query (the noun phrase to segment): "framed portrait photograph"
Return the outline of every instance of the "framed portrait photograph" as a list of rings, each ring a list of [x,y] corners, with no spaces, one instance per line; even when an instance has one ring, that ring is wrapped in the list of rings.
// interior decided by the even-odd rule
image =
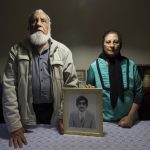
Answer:
[[[67,134],[76,134],[80,135],[97,136],[103,136],[103,119],[102,112],[103,108],[102,93],[102,89],[96,88],[91,89],[85,88],[63,88],[63,111],[64,133]]]
[[[86,70],[84,69],[77,69],[76,72],[77,72],[77,76],[79,81],[85,81],[86,79]]]

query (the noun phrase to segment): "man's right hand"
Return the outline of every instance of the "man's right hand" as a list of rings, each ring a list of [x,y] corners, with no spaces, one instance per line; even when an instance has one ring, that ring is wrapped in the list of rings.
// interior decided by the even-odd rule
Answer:
[[[58,121],[58,131],[60,134],[64,134],[64,130],[63,121],[64,120],[60,119]]]
[[[19,148],[17,147],[22,148],[24,143],[24,145],[27,145],[27,141],[24,135],[25,129],[23,128],[21,128],[13,132],[11,132],[9,141],[9,145],[10,147],[14,146],[14,148]]]

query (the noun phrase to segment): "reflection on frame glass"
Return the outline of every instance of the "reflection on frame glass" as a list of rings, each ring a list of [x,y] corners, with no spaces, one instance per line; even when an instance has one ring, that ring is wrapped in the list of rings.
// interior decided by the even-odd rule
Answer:
[[[64,133],[67,134],[90,135],[93,136],[103,136],[103,125],[102,106],[102,89],[94,88],[96,89],[78,88],[63,88],[64,108],[63,121],[64,119]]]
[[[85,81],[86,79],[86,70],[82,69],[78,70],[76,70],[79,82],[80,81]]]

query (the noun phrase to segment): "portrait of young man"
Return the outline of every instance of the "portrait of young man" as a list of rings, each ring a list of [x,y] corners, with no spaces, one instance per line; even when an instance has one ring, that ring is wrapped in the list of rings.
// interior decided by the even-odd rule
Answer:
[[[84,96],[80,96],[76,98],[76,105],[75,107],[77,108],[77,112],[76,110],[71,112],[70,113],[69,123],[69,127],[87,128],[90,128],[95,129],[96,127],[95,119],[94,114],[89,111],[88,108],[88,99]]]

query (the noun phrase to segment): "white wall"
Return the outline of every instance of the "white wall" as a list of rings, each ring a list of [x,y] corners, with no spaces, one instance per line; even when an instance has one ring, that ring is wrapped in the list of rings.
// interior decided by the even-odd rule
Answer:
[[[52,34],[53,38],[64,43],[72,50],[73,54],[74,61],[77,69],[87,69],[90,63],[96,58],[97,58],[101,50],[101,38],[103,34],[106,30],[113,29],[120,31],[123,37],[123,46],[122,53],[126,56],[134,60],[138,64],[150,64],[150,16],[149,18],[150,10],[149,8],[150,4],[150,0],[111,0],[57,0],[45,1],[41,0],[35,1],[28,0],[24,1],[18,0],[1,0],[0,11],[0,74],[2,74],[6,61],[7,56],[11,46],[15,43],[23,39],[27,36],[27,20],[30,13],[37,8],[41,8],[46,11],[51,18],[52,22]]]
[[[97,47],[91,47],[82,46],[78,47],[73,47],[72,50],[74,62],[77,69],[85,69],[87,70],[90,64],[98,57],[102,50],[101,51],[101,46]],[[122,48],[121,52],[122,54],[123,55],[131,59],[137,64],[150,64],[150,50],[145,50],[130,48],[126,47],[128,48]]]

